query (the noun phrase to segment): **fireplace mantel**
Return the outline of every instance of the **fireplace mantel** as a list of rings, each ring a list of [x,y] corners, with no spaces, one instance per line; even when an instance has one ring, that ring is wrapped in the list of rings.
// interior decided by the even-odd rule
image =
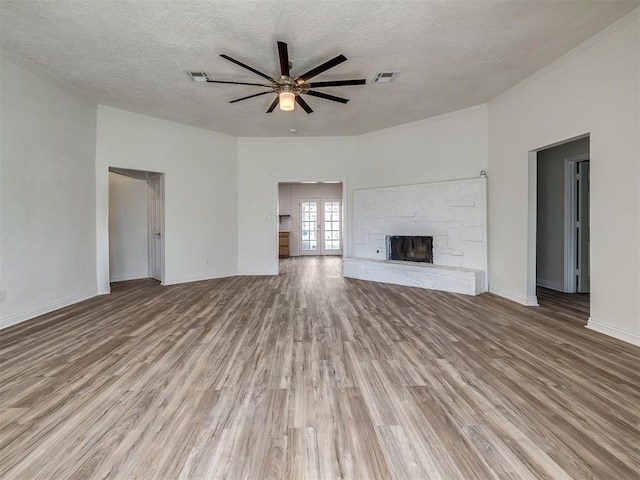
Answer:
[[[383,260],[360,258],[343,258],[343,276],[350,278],[424,288],[470,295],[477,295],[487,291],[484,271],[459,267],[443,266],[425,263],[389,260]]]

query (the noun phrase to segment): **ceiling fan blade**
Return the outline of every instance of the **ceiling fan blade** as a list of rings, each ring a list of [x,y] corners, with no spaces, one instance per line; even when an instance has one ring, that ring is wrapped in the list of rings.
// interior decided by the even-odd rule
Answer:
[[[313,82],[309,83],[309,87],[312,88],[326,87],[341,86],[364,85],[366,84],[366,79],[356,79],[352,80],[345,80],[329,81]]]
[[[234,103],[251,98],[259,96],[270,93],[273,93],[270,91],[264,91],[266,92],[262,92],[255,94],[247,96],[237,99],[231,101],[228,103]]]
[[[311,114],[313,111],[310,106],[306,103],[304,99],[298,95],[296,95],[295,98],[296,102],[304,109],[307,114]]]
[[[281,75],[288,77],[290,76],[288,49],[287,43],[278,41],[277,43],[278,47],[279,56],[281,72]]]
[[[273,111],[279,103],[279,97],[277,94],[276,97],[266,112],[267,113],[269,113],[273,112]]]
[[[297,80],[305,81],[325,71],[330,69],[347,60],[345,56],[341,54],[311,70],[300,76],[299,76]]]
[[[225,54],[221,54],[220,56],[256,74],[270,81],[275,83],[277,81],[276,80],[261,72]]]
[[[271,85],[254,83],[243,82],[227,81],[221,81],[208,79],[207,82],[210,83],[230,84],[241,85],[261,86],[262,87],[271,87]]]
[[[344,98],[331,95],[311,90],[307,90],[306,94],[320,98],[321,98],[345,104],[350,100]]]

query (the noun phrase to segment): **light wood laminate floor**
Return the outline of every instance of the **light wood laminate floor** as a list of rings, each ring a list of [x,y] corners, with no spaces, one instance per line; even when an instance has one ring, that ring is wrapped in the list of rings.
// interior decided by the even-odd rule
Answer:
[[[374,479],[640,479],[640,349],[588,330],[565,315],[559,303],[529,309],[490,294],[474,297],[341,278],[339,257],[283,259],[278,277],[240,277],[164,287],[151,280],[114,283],[112,295],[98,297],[0,332],[0,479],[335,479],[339,478]]]

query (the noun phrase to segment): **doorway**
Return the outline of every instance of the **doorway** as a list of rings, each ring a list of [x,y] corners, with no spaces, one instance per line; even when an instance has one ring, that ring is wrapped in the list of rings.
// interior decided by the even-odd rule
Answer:
[[[164,243],[163,238],[164,228],[164,175],[160,173],[126,169],[111,167],[109,173],[109,281],[113,282],[145,278],[153,278],[161,282],[164,278]]]
[[[287,182],[278,184],[278,224],[279,256],[283,259],[283,252],[287,251],[286,256],[338,256],[342,255],[344,244],[343,184],[339,181],[326,181],[310,182]]]
[[[536,189],[535,216],[536,220],[535,281],[538,299],[547,300],[552,297],[551,292],[566,294],[588,294],[590,289],[589,246],[590,229],[589,222],[590,149],[589,136],[576,139],[538,150],[536,154]]]

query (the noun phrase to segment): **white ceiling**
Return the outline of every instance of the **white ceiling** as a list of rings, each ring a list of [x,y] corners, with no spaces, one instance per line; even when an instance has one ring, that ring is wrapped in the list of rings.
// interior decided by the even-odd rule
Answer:
[[[627,1],[555,0],[452,1],[258,0],[0,0],[0,38],[4,55],[41,74],[61,80],[80,95],[93,102],[239,136],[285,136],[294,127],[300,136],[361,134],[487,102],[640,5],[640,0]],[[294,77],[343,52],[348,61],[312,79],[316,81],[367,78],[368,85],[319,89],[351,100],[346,105],[306,96],[315,113],[308,115],[297,106],[294,112],[264,113],[274,97],[269,94],[230,105],[230,100],[262,91],[259,87],[196,83],[187,78],[185,70],[204,70],[214,79],[262,83],[262,78],[218,56],[224,53],[274,77],[279,73],[276,40],[288,42]],[[401,71],[396,83],[372,84],[369,80],[379,71]]]

